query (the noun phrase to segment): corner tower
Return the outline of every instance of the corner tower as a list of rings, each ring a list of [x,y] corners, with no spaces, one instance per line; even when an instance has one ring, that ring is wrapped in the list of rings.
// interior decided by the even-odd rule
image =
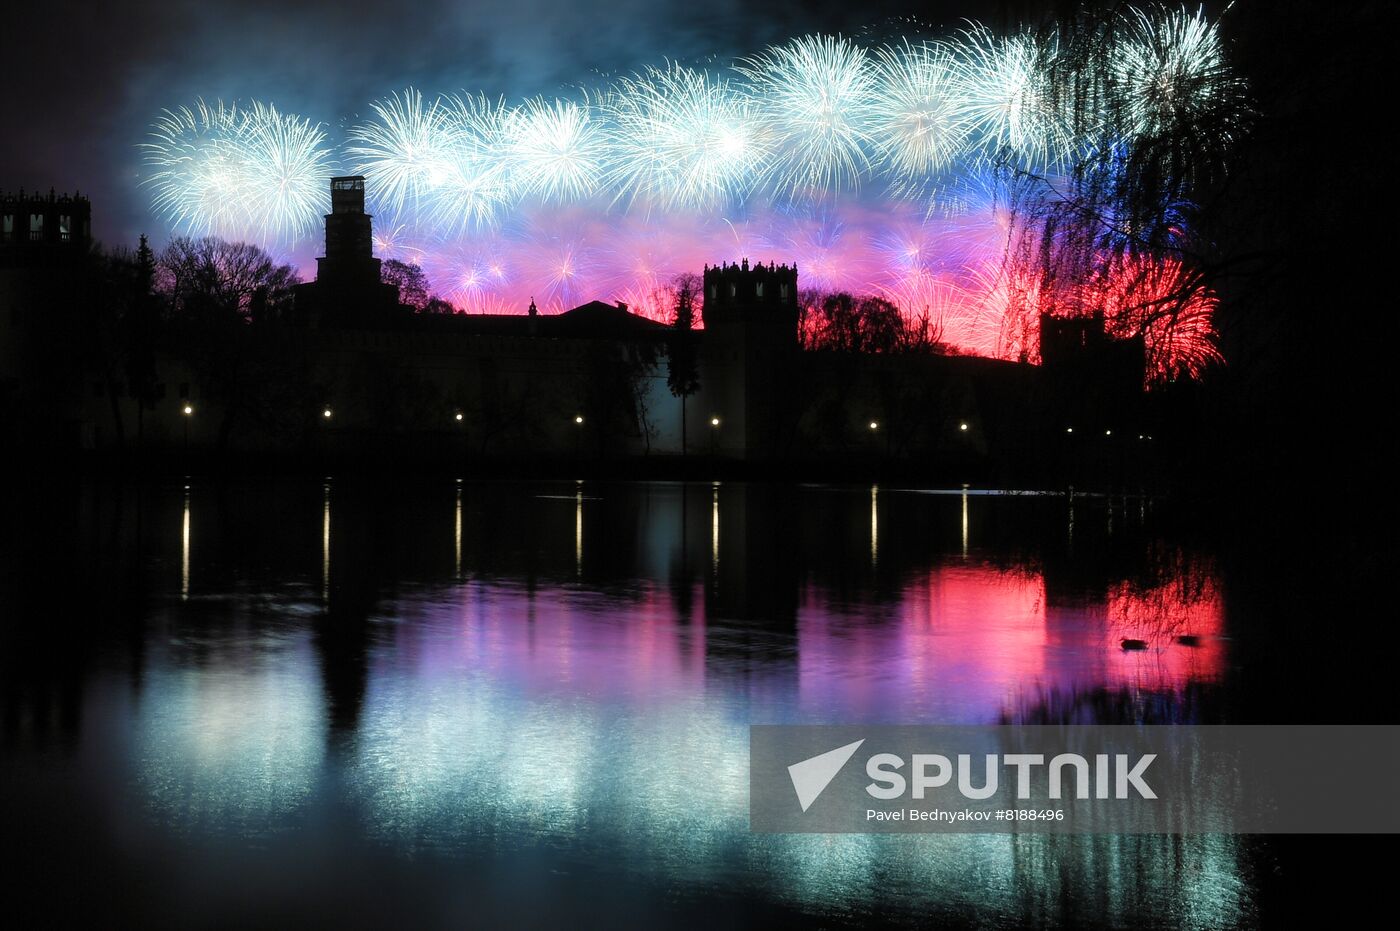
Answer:
[[[751,267],[746,258],[739,263],[705,267],[703,277],[704,289],[702,319],[707,330],[717,326],[738,325],[771,329],[774,337],[781,338],[785,335],[795,343],[797,332],[797,268],[793,266],[760,263]]]
[[[51,189],[47,196],[36,193],[26,194],[22,189],[17,194],[0,191],[0,261],[7,265],[40,264],[85,256],[91,239],[90,226],[91,207],[87,198],[79,194],[58,195]]]
[[[698,426],[702,432],[711,428],[711,418],[720,419],[718,448],[727,454],[751,458],[771,458],[784,450],[795,423],[790,422],[791,382],[796,363],[798,311],[796,265],[751,264],[745,259],[738,263],[704,267],[701,317],[704,327],[701,381],[705,405],[693,405],[706,419]]]

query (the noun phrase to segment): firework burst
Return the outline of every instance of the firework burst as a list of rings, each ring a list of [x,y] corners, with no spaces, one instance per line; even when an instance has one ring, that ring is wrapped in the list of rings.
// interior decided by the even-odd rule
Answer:
[[[1219,299],[1199,283],[1177,259],[1128,256],[1105,261],[1101,273],[1086,286],[1082,304],[1104,316],[1109,331],[1119,336],[1142,337],[1146,351],[1149,384],[1161,384],[1181,378],[1198,378],[1211,366],[1222,361],[1216,343],[1214,316]]]
[[[315,232],[317,218],[329,208],[325,180],[336,168],[321,126],[267,104],[254,103],[244,110],[233,104],[197,102],[194,106],[168,110],[154,124],[148,140],[141,146],[151,172],[145,183],[154,189],[154,208],[178,229],[197,233],[249,239],[265,245],[293,243]]]
[[[872,147],[871,123],[875,77],[866,52],[846,39],[827,36],[808,36],[772,50],[737,67],[750,81],[750,91],[761,110],[762,120],[775,132],[775,151],[766,176],[775,193],[796,197],[823,197],[838,190],[855,189],[872,165],[867,151]]]
[[[616,157],[612,178],[621,199],[641,201],[661,209],[710,210],[744,198],[765,159],[768,146],[750,99],[733,91],[727,81],[713,79],[707,73],[675,65],[666,70],[649,69],[634,77],[620,80],[607,99],[607,111],[613,128]]]
[[[516,189],[521,195],[552,203],[566,203],[587,198],[597,192],[608,154],[606,137],[588,106],[562,100],[546,101],[538,98],[527,101],[507,115],[504,121],[505,159]]]
[[[350,129],[347,153],[358,172],[367,176],[369,196],[378,207],[396,216],[410,216],[447,177],[452,163],[452,142],[454,135],[449,110],[437,101],[425,101],[420,91],[411,88],[370,105],[375,118]]]
[[[927,201],[934,188],[963,152],[970,129],[967,107],[959,89],[955,57],[947,47],[936,43],[905,44],[900,47],[878,49],[871,121],[876,149],[896,195]]]
[[[620,299],[644,313],[667,316],[661,293],[675,274],[738,255],[797,261],[804,286],[883,295],[913,319],[933,321],[954,349],[1035,362],[1039,313],[1095,304],[1116,333],[1144,339],[1154,381],[1198,375],[1217,360],[1209,292],[1172,304],[1160,298],[1183,289],[1184,267],[1136,255],[1146,251],[1175,256],[1191,236],[1190,186],[1239,135],[1245,116],[1242,85],[1229,69],[1218,27],[1200,12],[1146,13],[1128,10],[1087,33],[1048,29],[999,35],[976,25],[940,41],[907,39],[872,48],[835,36],[801,36],[727,68],[670,63],[581,89],[574,99],[538,97],[515,102],[473,94],[431,97],[412,87],[377,100],[346,133],[343,164],[367,176],[379,254],[421,264],[446,297],[469,311],[520,312],[531,300],[555,311],[594,297]],[[162,112],[142,147],[153,205],[174,229],[286,248],[318,231],[336,159],[320,125],[262,103],[201,103]],[[1152,199],[1112,201],[1101,213],[1108,230],[1081,244],[1054,222],[1057,190],[1074,187],[1077,165],[1096,163],[1108,189],[1148,190]],[[1073,295],[1045,285],[1036,262],[1066,252],[1084,259],[1059,278],[1081,281]],[[1151,183],[1166,170],[1176,171],[1185,157],[1185,180],[1159,198]],[[1096,64],[1075,70],[1086,54]]]
[[[1153,18],[1138,10],[1130,11],[1126,33],[1115,50],[1111,75],[1122,91],[1115,97],[1124,101],[1129,133],[1142,136],[1156,136],[1201,123],[1203,118],[1239,92],[1239,84],[1227,68],[1218,31],[1205,19],[1204,12],[1177,11]]]
[[[976,146],[984,157],[995,162],[1005,161],[1020,167],[1043,167],[1056,165],[1070,149],[1049,75],[1056,51],[1053,41],[1024,33],[1001,38],[980,26],[967,30],[960,45],[959,84]]]

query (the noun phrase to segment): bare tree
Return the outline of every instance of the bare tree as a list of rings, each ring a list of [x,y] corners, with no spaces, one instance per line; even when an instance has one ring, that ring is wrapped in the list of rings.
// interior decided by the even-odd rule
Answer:
[[[296,379],[296,360],[263,339],[254,347],[256,324],[276,319],[289,303],[296,277],[292,267],[279,264],[257,246],[211,238],[176,238],[162,251],[157,266],[157,285],[167,305],[176,346],[223,410],[218,433],[219,449],[226,449],[234,426],[244,415],[278,426],[296,414],[288,409],[284,399],[295,389],[288,384]]]
[[[942,351],[940,323],[932,320],[926,308],[918,317],[909,317],[890,301],[874,296],[857,297],[845,292],[830,293],[808,290],[799,295],[799,342],[805,350],[853,354],[890,354],[900,352],[934,353]]]
[[[671,333],[667,349],[668,364],[667,385],[672,395],[680,399],[682,408],[681,427],[683,456],[687,450],[687,428],[686,399],[700,389],[698,349],[694,333],[696,302],[703,289],[700,277],[690,272],[676,277],[672,284],[674,314]]]
[[[400,303],[421,314],[449,314],[455,312],[454,306],[434,293],[431,283],[420,266],[393,259],[383,261],[381,268],[381,282],[397,286]]]

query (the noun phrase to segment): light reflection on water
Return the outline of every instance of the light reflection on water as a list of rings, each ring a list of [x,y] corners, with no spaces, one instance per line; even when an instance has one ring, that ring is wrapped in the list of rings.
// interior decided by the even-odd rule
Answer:
[[[872,488],[775,492],[739,485],[602,486],[559,494],[456,484],[386,508],[329,481],[278,512],[280,541],[239,549],[248,500],[219,503],[214,491],[175,492],[180,520],[142,549],[158,578],[167,552],[179,551],[178,587],[152,596],[134,701],[119,700],[124,678],[105,663],[86,692],[88,738],[115,745],[135,804],[161,832],[237,845],[315,833],[322,818],[392,856],[495,857],[545,848],[553,870],[587,864],[620,882],[701,899],[716,891],[849,920],[887,908],[895,917],[968,916],[1003,924],[1091,915],[1103,923],[1233,924],[1250,916],[1250,865],[1233,837],[763,836],[747,832],[747,724],[781,722],[985,722],[1063,712],[1079,720],[1099,706],[1076,697],[1111,692],[1160,702],[1225,675],[1227,639],[1220,584],[1204,556],[1162,546],[1132,508],[1079,528],[1078,547],[1099,527],[1100,550],[1067,550],[1068,508],[1052,502],[1045,525],[1018,510],[1028,503],[971,496],[919,496]],[[1144,639],[1147,649],[1123,651],[1122,638]]]

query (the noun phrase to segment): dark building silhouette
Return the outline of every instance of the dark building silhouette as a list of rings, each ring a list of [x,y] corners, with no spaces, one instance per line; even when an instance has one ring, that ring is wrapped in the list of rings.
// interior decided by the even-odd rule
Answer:
[[[704,326],[701,378],[702,404],[695,405],[701,430],[713,429],[712,420],[720,418],[725,452],[761,459],[781,451],[786,434],[779,406],[793,386],[792,374],[797,354],[797,266],[750,264],[746,257],[738,263],[704,267],[701,316]]]
[[[624,302],[612,304],[595,300],[558,314],[540,314],[537,309],[523,314],[423,314],[414,319],[414,327],[425,332],[468,334],[483,336],[506,336],[519,338],[572,339],[658,340],[670,330],[668,326],[632,313]]]
[[[326,255],[318,260],[318,280],[332,280],[338,277],[350,280],[366,277],[379,281],[380,260],[373,258],[372,217],[365,213],[365,189],[363,176],[334,177],[331,182],[332,212],[326,216],[325,243]]]
[[[83,417],[72,397],[82,382],[85,349],[101,329],[95,326],[87,261],[90,255],[90,201],[79,194],[30,194],[21,190],[17,193],[0,191],[0,435],[17,446],[81,443]]]
[[[252,317],[233,348],[166,341],[154,356],[150,397],[141,403],[107,344],[121,335],[109,325],[120,311],[82,290],[91,274],[55,272],[54,264],[72,260],[74,272],[87,267],[89,206],[83,198],[3,196],[6,237],[0,255],[0,428],[10,436],[24,435],[17,424],[44,425],[46,445],[104,448],[122,444],[123,423],[139,423],[142,448],[213,449],[467,463],[477,460],[571,459],[681,453],[684,435],[689,453],[737,459],[819,461],[910,460],[968,474],[980,466],[1045,469],[1054,456],[1106,456],[1108,445],[1141,434],[1144,341],[1112,338],[1102,317],[1041,318],[1043,366],[929,352],[801,350],[797,267],[741,260],[704,267],[696,331],[699,388],[683,401],[667,389],[668,353],[676,344],[672,327],[634,314],[624,304],[593,301],[560,314],[541,313],[533,301],[518,314],[432,313],[404,305],[376,259],[362,176],[331,179],[332,204],[315,280],[295,286],[290,307]],[[68,322],[25,341],[26,321]],[[237,366],[217,368],[236,348]]]
[[[308,325],[334,327],[383,327],[401,322],[406,311],[400,306],[397,288],[382,281],[382,262],[373,255],[372,216],[365,212],[365,180],[363,176],[342,176],[331,179],[332,213],[325,215],[325,256],[317,258],[317,273],[315,282],[299,286],[296,291],[296,316]]]
[[[87,198],[75,193],[58,195],[51,189],[48,195],[0,192],[0,261],[7,265],[37,264],[85,252],[90,242],[90,204]]]
[[[1040,349],[1042,365],[1049,370],[1090,367],[1119,386],[1141,386],[1144,377],[1145,349],[1142,337],[1124,338],[1111,337],[1107,332],[1103,313],[1064,318],[1045,313],[1040,319]]]
[[[1041,365],[1047,398],[1055,418],[1064,430],[1072,427],[1097,433],[1128,429],[1139,420],[1146,361],[1145,343],[1142,337],[1120,338],[1108,334],[1103,313],[1063,318],[1046,313],[1040,317],[1040,343]]]

